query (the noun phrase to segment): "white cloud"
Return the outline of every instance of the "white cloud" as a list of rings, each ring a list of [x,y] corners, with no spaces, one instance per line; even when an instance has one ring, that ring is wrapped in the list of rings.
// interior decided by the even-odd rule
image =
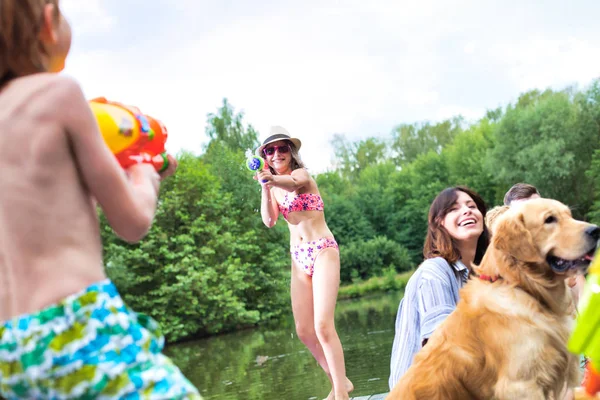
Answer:
[[[593,79],[600,76],[599,68],[600,62],[600,44],[597,40],[593,42],[586,38],[567,37],[558,39],[549,39],[542,37],[535,37],[516,43],[503,43],[496,48],[494,52],[502,57],[498,62],[505,64],[509,75],[520,92],[536,88],[543,89],[549,87],[560,88],[572,84],[586,85]]]
[[[115,15],[109,15],[108,11],[102,4],[102,0],[62,0],[60,3],[61,10],[77,33],[77,35],[84,35],[90,33],[98,34],[107,32],[115,26],[117,19]]]
[[[474,0],[403,2],[388,0],[310,0],[300,3],[285,0],[270,4],[258,1],[250,8],[247,3],[233,1],[228,9],[211,2],[177,1],[164,15],[156,16],[162,27],[141,32],[134,29],[107,47],[86,40],[117,28],[126,32],[131,10],[97,0],[63,0],[65,12],[72,21],[77,42],[67,66],[67,72],[77,77],[89,97],[101,95],[138,106],[145,112],[163,120],[170,132],[168,147],[173,153],[183,148],[199,152],[204,136],[206,114],[215,111],[225,96],[265,138],[271,125],[281,125],[303,140],[303,157],[315,172],[326,169],[333,153],[329,143],[333,134],[342,132],[355,139],[389,132],[395,124],[426,120],[434,121],[461,114],[470,119],[478,119],[486,109],[516,98],[521,90],[573,82],[587,83],[595,76],[600,60],[600,48],[583,33],[564,38],[554,31],[559,26],[541,18],[551,7],[507,3],[502,9],[493,4]],[[532,28],[540,33],[535,38],[527,34]],[[600,34],[594,23],[589,28]]]

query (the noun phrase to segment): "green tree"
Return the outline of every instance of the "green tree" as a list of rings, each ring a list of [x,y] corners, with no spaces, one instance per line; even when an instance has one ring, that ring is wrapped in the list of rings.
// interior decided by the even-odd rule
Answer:
[[[427,218],[430,205],[434,198],[440,191],[449,186],[449,178],[447,166],[443,156],[431,150],[430,152],[417,157],[417,159],[398,174],[393,176],[389,186],[386,190],[384,199],[386,208],[389,212],[386,236],[406,248],[414,263],[420,263],[423,258],[422,252],[427,226]]]
[[[391,147],[395,154],[395,161],[397,165],[404,166],[416,160],[419,156],[432,151],[440,153],[443,147],[452,143],[456,135],[462,131],[462,125],[463,121],[462,117],[455,117],[436,124],[432,124],[428,122],[422,123],[416,123],[411,125],[401,124],[392,131],[392,143]]]
[[[234,108],[225,97],[221,106],[216,113],[208,113],[206,132],[207,136],[211,139],[211,143],[218,142],[222,142],[231,149],[239,149],[244,151],[258,147],[258,134],[251,125],[244,127],[243,118],[243,112],[236,113]]]
[[[210,168],[194,155],[185,154],[180,157],[177,174],[165,181],[161,193],[161,201],[153,227],[145,239],[137,246],[124,243],[114,236],[108,226],[104,224],[105,259],[109,275],[123,292],[125,300],[135,309],[149,314],[161,323],[169,340],[176,340],[187,337],[217,333],[252,324],[278,316],[285,308],[287,292],[286,260],[280,246],[264,241],[258,229],[248,229],[240,224],[236,213],[231,213],[233,203],[231,194],[222,192],[217,178],[210,173]]]
[[[506,190],[515,183],[522,181],[535,185],[544,197],[555,198],[571,206],[576,216],[583,217],[588,211],[592,201],[591,182],[584,172],[590,168],[593,152],[598,146],[598,126],[590,107],[590,99],[584,94],[574,94],[570,88],[559,92],[548,90],[544,92],[534,91],[523,94],[515,106],[509,105],[504,116],[495,129],[495,146],[491,152],[487,167],[489,172],[494,174]]]
[[[485,168],[488,152],[492,150],[494,146],[494,136],[493,134],[494,124],[485,118],[474,124],[467,130],[458,134],[451,145],[445,147],[443,152],[448,171],[448,183],[453,186],[460,185],[466,186],[476,191],[486,202],[489,208],[493,207],[497,202],[498,185],[495,175]]]
[[[344,135],[335,134],[331,142],[334,149],[336,163],[338,170],[343,177],[353,179],[359,176],[362,171],[369,166],[377,164],[386,160],[386,151],[387,147],[385,142],[380,139],[372,137],[354,142],[349,142]]]

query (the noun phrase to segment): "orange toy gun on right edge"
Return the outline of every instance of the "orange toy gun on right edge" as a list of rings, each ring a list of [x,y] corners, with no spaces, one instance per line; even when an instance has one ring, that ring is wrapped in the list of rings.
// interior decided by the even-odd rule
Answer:
[[[600,391],[600,252],[597,251],[588,272],[587,280],[582,297],[579,303],[579,311],[575,328],[572,333],[568,343],[568,350],[575,354],[582,354],[588,358],[585,370],[585,375],[583,385],[583,392],[575,390],[575,399],[590,399],[595,398]]]
[[[168,161],[165,146],[168,135],[166,127],[159,121],[142,113],[137,107],[129,106],[116,102],[110,101],[103,97],[99,97],[88,101],[95,117],[104,140],[123,168],[127,168],[138,163],[148,163],[153,165],[158,173],[168,168]]]

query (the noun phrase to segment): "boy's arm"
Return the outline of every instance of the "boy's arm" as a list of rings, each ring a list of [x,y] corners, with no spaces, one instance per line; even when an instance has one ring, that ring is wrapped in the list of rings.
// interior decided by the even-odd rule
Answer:
[[[109,149],[101,135],[95,118],[88,103],[78,83],[69,78],[57,77],[59,104],[68,139],[72,146],[76,164],[85,184],[102,209],[115,233],[127,242],[137,242],[146,235],[152,224],[156,208],[160,177],[149,163],[134,165],[125,172]]]

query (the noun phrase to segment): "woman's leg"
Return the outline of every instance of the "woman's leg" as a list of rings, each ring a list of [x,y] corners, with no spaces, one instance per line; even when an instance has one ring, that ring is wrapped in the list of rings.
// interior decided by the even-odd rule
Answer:
[[[291,297],[292,309],[298,338],[302,341],[329,377],[330,373],[324,353],[315,331],[315,323],[313,309],[313,296],[312,279],[303,270],[292,261],[291,280]]]
[[[340,278],[340,268],[339,253],[337,249],[327,248],[320,252],[316,258],[312,283],[313,291],[315,330],[324,352],[331,375],[335,395],[335,399],[348,399],[348,394],[353,388],[352,384],[346,377],[343,349],[334,325],[334,317]]]

